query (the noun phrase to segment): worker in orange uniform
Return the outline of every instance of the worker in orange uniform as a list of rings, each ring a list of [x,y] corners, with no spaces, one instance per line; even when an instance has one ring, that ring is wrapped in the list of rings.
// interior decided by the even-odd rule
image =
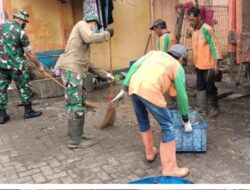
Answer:
[[[167,30],[167,26],[165,21],[161,19],[156,19],[150,29],[154,31],[158,37],[158,39],[157,50],[164,51],[164,52],[168,52],[168,51],[173,45],[177,43],[175,36],[169,31]]]
[[[221,55],[219,49],[217,45],[214,31],[212,27],[202,21],[200,11],[198,7],[192,7],[187,12],[190,25],[195,29],[192,35],[193,57],[194,65],[196,70],[197,82],[196,87],[197,85],[197,102],[198,110],[201,114],[206,115],[208,114],[211,117],[216,117],[219,113],[218,107],[219,108],[217,87],[215,85],[215,81],[211,75],[214,76],[218,74],[219,70],[219,60],[221,59]],[[211,98],[211,103],[212,109],[208,113],[207,106],[207,98]]]
[[[167,29],[167,26],[165,21],[161,19],[156,19],[150,29],[154,31],[158,38],[157,43],[157,50],[165,52],[169,52],[168,51],[173,45],[177,43],[176,37]],[[168,102],[168,108],[173,109],[177,108],[176,107],[176,101],[175,96],[176,98],[176,92],[174,88],[175,87],[171,87],[169,93],[165,95],[166,98]]]
[[[139,126],[146,154],[146,158],[148,162],[153,162],[157,154],[157,150],[154,144],[153,135],[148,116],[148,112],[150,112],[160,125],[163,134],[161,143],[160,144],[160,155],[162,166],[162,175],[167,176],[185,177],[189,173],[189,169],[185,167],[178,167],[176,160],[176,146],[174,125],[169,111],[166,107],[167,103],[163,95],[168,92],[173,84],[177,92],[177,105],[182,117],[184,124],[184,130],[188,132],[192,131],[192,127],[189,121],[188,114],[189,106],[187,94],[185,88],[185,73],[181,63],[185,63],[188,55],[186,48],[179,44],[174,44],[168,53],[160,51],[151,51],[134,63],[131,67],[124,81],[122,90],[119,93],[111,102],[116,102],[122,99],[128,91],[133,103],[133,105]]]

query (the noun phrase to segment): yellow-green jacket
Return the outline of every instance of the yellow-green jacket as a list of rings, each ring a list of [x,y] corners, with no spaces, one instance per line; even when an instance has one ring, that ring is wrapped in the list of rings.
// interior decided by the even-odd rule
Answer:
[[[164,94],[168,92],[173,85],[177,92],[176,100],[178,108],[180,111],[182,116],[188,115],[189,106],[187,94],[185,88],[185,73],[183,68],[178,61],[168,54],[161,51],[151,51],[142,57],[133,64],[130,69],[124,81],[123,85],[129,89],[129,95],[135,94],[160,107],[166,107],[167,102],[164,96]]]

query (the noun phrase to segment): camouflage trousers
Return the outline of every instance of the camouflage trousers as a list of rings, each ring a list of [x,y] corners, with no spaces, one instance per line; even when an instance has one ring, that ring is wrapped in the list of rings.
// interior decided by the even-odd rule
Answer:
[[[29,71],[25,69],[23,70],[17,70],[19,71],[14,70],[2,69],[0,67],[0,110],[5,110],[7,109],[8,99],[8,95],[7,90],[12,80],[12,78],[15,82],[21,98],[22,103],[25,105],[31,103],[33,94],[32,93],[30,82],[30,75]]]
[[[81,77],[82,76],[78,74],[70,71],[67,71],[61,70],[60,74],[65,87],[65,108],[67,113],[67,117],[70,119],[73,119],[83,115],[86,109],[85,110],[86,90],[86,86],[87,84],[85,79]]]

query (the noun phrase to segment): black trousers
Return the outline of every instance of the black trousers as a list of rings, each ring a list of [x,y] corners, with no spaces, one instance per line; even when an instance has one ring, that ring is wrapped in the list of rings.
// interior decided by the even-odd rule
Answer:
[[[212,80],[207,81],[208,71],[210,70],[201,70],[197,68],[196,69],[196,74],[197,78],[196,85],[197,90],[206,90],[208,97],[211,98],[211,103],[213,107],[218,107],[218,96],[217,87],[215,86],[215,82]]]
[[[208,73],[209,70],[201,70],[197,68],[196,69],[196,74],[197,78],[196,85],[197,90],[206,90],[208,94],[212,94],[217,93],[217,87],[215,86],[215,82],[211,81],[207,81],[207,77]]]

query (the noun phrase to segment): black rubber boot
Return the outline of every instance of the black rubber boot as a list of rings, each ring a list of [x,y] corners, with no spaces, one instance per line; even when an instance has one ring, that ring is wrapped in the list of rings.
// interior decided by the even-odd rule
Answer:
[[[82,148],[86,148],[91,146],[95,144],[96,144],[96,142],[90,139],[85,138],[81,137],[83,136],[84,118],[84,115],[78,118],[72,119],[68,119],[68,132],[69,136],[68,147],[69,149]]]
[[[5,124],[10,118],[8,114],[7,116],[6,110],[0,110],[0,124]]]
[[[25,105],[24,104],[25,108],[24,119],[28,119],[41,116],[42,115],[42,111],[34,111],[32,108],[32,106],[30,102],[29,104]]]

